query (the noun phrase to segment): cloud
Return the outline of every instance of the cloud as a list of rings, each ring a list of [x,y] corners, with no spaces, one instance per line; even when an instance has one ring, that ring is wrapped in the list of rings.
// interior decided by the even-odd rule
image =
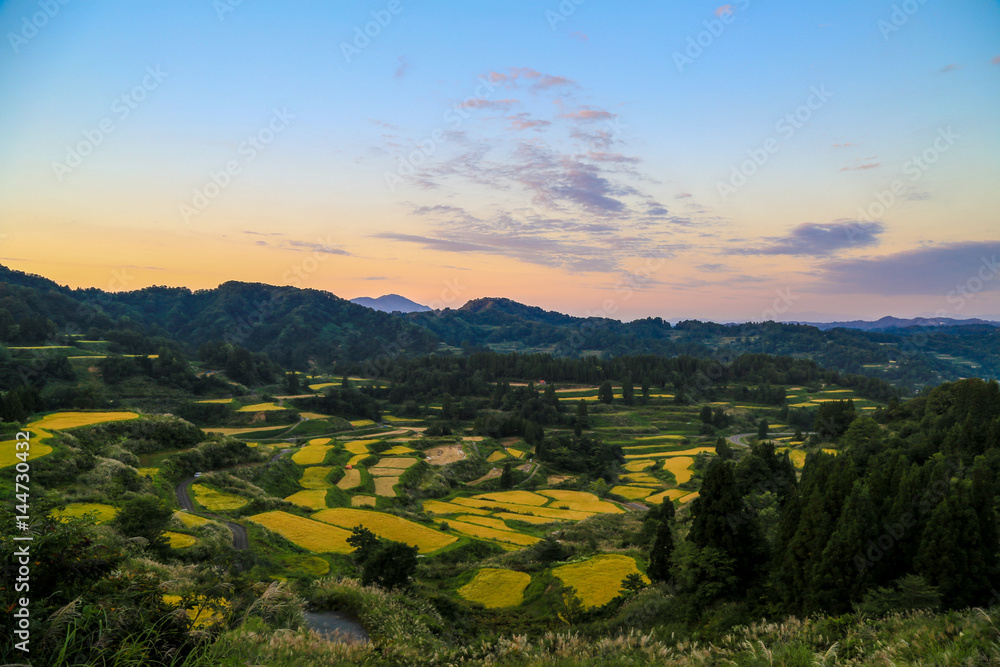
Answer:
[[[398,56],[398,65],[394,73],[394,78],[398,79],[402,79],[406,74],[409,69],[410,65],[409,59],[405,56]]]
[[[552,125],[551,121],[532,118],[526,111],[506,117],[510,122],[510,129],[517,130],[540,130]]]
[[[992,64],[1000,64],[1000,55],[993,57],[991,61]]]
[[[953,63],[945,66],[938,71],[938,73],[947,73],[958,70],[962,68],[962,66],[958,64]]]
[[[718,272],[725,271],[729,269],[728,265],[723,264],[719,263],[707,263],[705,264],[701,264],[696,267],[700,270],[708,272]]]
[[[589,151],[586,155],[587,159],[598,162],[623,163],[629,163],[633,164],[641,162],[640,158],[631,156],[626,156],[620,153],[614,153],[599,151]]]
[[[519,100],[510,98],[497,100],[488,100],[480,98],[469,98],[457,106],[462,108],[483,109],[490,109],[506,111],[513,106],[521,104]]]
[[[360,277],[359,280],[374,281],[394,280],[399,277],[375,276],[369,276],[367,277]]]
[[[578,31],[570,33],[570,36],[575,38],[583,42],[589,41],[589,37],[585,33]]]
[[[833,293],[900,295],[926,295],[973,294],[980,291],[995,291],[1000,289],[1000,278],[997,257],[1000,252],[1000,241],[972,241],[918,248],[883,256],[826,262],[820,266],[820,280],[816,291]]]
[[[580,122],[593,122],[605,120],[610,120],[616,117],[616,114],[604,110],[589,108],[585,108],[578,111],[560,114],[560,117]]]
[[[725,4],[715,9],[714,12],[715,16],[720,18],[724,15],[732,14],[734,8],[732,4]]]
[[[792,229],[788,236],[768,238],[770,245],[757,248],[745,248],[733,251],[733,254],[756,255],[797,255],[828,256],[844,249],[873,246],[879,243],[878,236],[885,231],[884,225],[877,222],[866,222],[849,221],[823,224],[819,223],[803,223]]]
[[[678,199],[682,199],[691,198],[693,195],[687,192],[683,192],[678,194],[673,198]]]
[[[576,86],[575,82],[565,77],[545,74],[531,68],[523,67],[511,67],[505,72],[498,72],[494,71],[487,74],[485,78],[492,83],[496,83],[512,89],[524,87],[536,92],[557,88],[571,88]]]
[[[836,148],[840,148],[853,147],[858,145],[860,144],[855,143],[846,142],[842,143],[837,143],[832,145],[832,147]]]
[[[852,166],[846,166],[841,168],[841,172],[842,171],[867,170],[879,167],[881,163],[867,163],[862,165]]]
[[[353,254],[340,248],[323,243],[292,240],[283,240],[276,244],[265,240],[258,240],[254,243],[259,246],[268,247],[284,250],[299,252],[311,251],[325,254],[329,254],[345,256],[353,256]],[[243,232],[250,234],[264,235],[256,232]]]

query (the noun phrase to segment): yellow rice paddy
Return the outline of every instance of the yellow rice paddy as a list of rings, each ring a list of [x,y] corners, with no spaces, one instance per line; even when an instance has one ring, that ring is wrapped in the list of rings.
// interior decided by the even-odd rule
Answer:
[[[187,548],[194,545],[197,541],[195,537],[187,534],[170,531],[164,531],[163,535],[168,539],[170,548],[176,548],[174,549]]]
[[[290,541],[308,550],[319,553],[329,552],[346,554],[354,550],[346,541],[350,535],[350,531],[321,522],[280,511],[271,511],[249,517],[250,520],[284,537]]]
[[[211,523],[215,523],[210,520],[200,516],[184,511],[176,511],[173,516],[183,525],[188,528],[196,528]]]
[[[432,552],[458,541],[455,537],[434,529],[390,514],[374,511],[346,508],[335,508],[320,511],[312,515],[312,519],[347,529],[362,525],[380,537],[418,547],[420,553]]]
[[[432,500],[425,500],[423,504],[423,511],[434,514],[446,514],[469,513],[483,515],[488,515],[489,511],[469,507],[444,501]]]
[[[244,406],[238,409],[237,412],[260,412],[284,410],[285,408],[272,402],[262,403]]]
[[[338,488],[345,490],[355,488],[361,484],[361,477],[360,470],[356,468],[345,470],[345,474],[337,484]]]
[[[327,506],[326,502],[327,489],[308,489],[300,491],[285,498],[286,501],[308,509],[317,510],[325,509]]]
[[[376,494],[385,497],[394,497],[397,495],[394,489],[394,486],[399,483],[399,477],[380,477],[374,479]]]
[[[48,415],[37,421],[30,423],[28,427],[53,430],[61,430],[100,423],[135,419],[140,416],[134,412],[61,412]]]
[[[219,511],[234,510],[244,506],[249,502],[245,499],[236,495],[214,490],[202,484],[191,484],[191,489],[194,491],[195,499],[198,503],[207,509],[213,511]]]
[[[372,496],[355,495],[351,497],[351,504],[355,507],[376,507],[376,498]]]
[[[304,489],[327,489],[331,486],[325,479],[334,468],[329,466],[312,466],[304,469],[303,475],[299,482]]]
[[[325,459],[328,452],[334,447],[324,444],[307,444],[306,446],[297,451],[292,454],[292,461],[297,464],[302,466],[321,464]]]
[[[617,596],[621,590],[621,582],[627,575],[640,572],[633,558],[616,554],[601,554],[582,562],[560,566],[553,569],[552,574],[558,578],[567,586],[573,587],[585,607],[593,607],[602,606]],[[649,580],[643,573],[642,578],[648,584]]]
[[[487,539],[514,544],[521,546],[529,546],[538,542],[539,538],[508,530],[500,530],[475,524],[452,520],[447,520],[450,529],[467,536]]]
[[[663,469],[672,473],[678,484],[682,484],[692,479],[693,473],[690,468],[694,463],[694,458],[686,456],[679,457],[672,457],[666,460],[663,465]]]
[[[613,493],[629,500],[640,500],[645,498],[651,494],[652,490],[651,488],[644,487],[619,485],[611,488],[611,493]]]
[[[117,509],[110,505],[97,503],[73,503],[68,505],[62,510],[56,509],[52,510],[51,515],[62,519],[64,518],[90,516],[97,523],[103,523],[112,519],[117,513]]]
[[[481,568],[469,583],[458,589],[458,594],[467,600],[481,604],[488,608],[515,607],[523,602],[523,592],[532,579],[529,574],[506,569],[492,568]]]
[[[472,497],[478,499],[491,500],[522,505],[539,506],[545,505],[550,499],[536,493],[525,491],[503,491],[491,493],[481,494]]]

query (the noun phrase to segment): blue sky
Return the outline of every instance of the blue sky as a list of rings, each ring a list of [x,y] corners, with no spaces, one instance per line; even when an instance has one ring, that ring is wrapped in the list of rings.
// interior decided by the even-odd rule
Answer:
[[[201,1],[176,3],[52,2],[0,2],[0,153],[1,262],[67,283],[133,289],[156,283],[205,288],[233,278],[326,289],[345,297],[396,292],[427,304],[455,307],[472,297],[503,296],[573,314],[738,320],[931,315],[1000,317],[999,277],[980,267],[998,248],[1000,124],[1000,6],[994,2],[689,3],[527,2],[489,3]],[[374,35],[355,44],[356,30]]]

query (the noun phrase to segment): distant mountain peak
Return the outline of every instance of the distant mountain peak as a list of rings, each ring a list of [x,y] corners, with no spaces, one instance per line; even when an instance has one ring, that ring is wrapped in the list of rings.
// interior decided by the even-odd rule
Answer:
[[[430,307],[423,305],[397,294],[387,294],[376,298],[368,297],[359,297],[349,300],[353,303],[380,311],[385,312],[401,312],[406,313],[431,311]]]

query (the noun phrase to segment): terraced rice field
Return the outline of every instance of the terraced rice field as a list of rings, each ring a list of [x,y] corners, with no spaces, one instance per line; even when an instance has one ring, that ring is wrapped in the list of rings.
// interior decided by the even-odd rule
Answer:
[[[147,467],[143,468],[138,468],[137,471],[140,476],[144,476],[155,477],[160,469],[156,467]]]
[[[326,502],[327,489],[308,489],[300,491],[285,498],[286,501],[308,509],[317,510],[325,509],[327,506]]]
[[[466,507],[462,505],[443,501],[433,500],[425,500],[423,504],[423,511],[434,514],[452,514],[469,513],[483,515],[489,515],[490,511]]]
[[[507,512],[499,512],[492,515],[505,520],[516,521],[520,521],[531,524],[544,524],[553,523],[556,519],[525,514],[518,514]],[[468,511],[476,511],[472,508],[464,508]]]
[[[690,468],[694,463],[694,458],[686,456],[668,458],[663,465],[663,469],[672,473],[678,484],[684,484],[692,478],[693,474]]]
[[[266,403],[261,403],[244,406],[238,409],[237,412],[260,412],[286,410],[285,408],[272,402],[268,402]]]
[[[27,463],[52,453],[53,447],[40,441],[50,436],[43,431],[37,430],[32,432],[32,437],[29,441],[30,444],[28,450]],[[17,449],[17,440],[0,441],[0,468],[9,467],[21,462],[21,459],[17,457],[17,453],[25,451],[24,449]]]
[[[623,466],[626,471],[633,472],[638,472],[643,471],[655,466],[656,462],[652,460],[638,460],[634,461],[630,461]]]
[[[176,511],[173,516],[183,525],[188,528],[197,528],[214,522],[203,517],[184,511]]]
[[[383,454],[388,455],[397,455],[413,453],[415,450],[412,448],[402,445],[396,445],[391,448],[383,452]]]
[[[594,515],[595,513],[524,505],[472,498],[456,498],[452,501],[456,504],[479,508],[498,508],[503,511],[507,511],[513,514],[527,514],[552,519],[578,521]]]
[[[320,390],[327,387],[333,386],[337,383],[329,382],[324,383],[320,383],[312,384],[308,385],[309,389],[316,391]]]
[[[354,550],[346,541],[350,535],[350,531],[321,522],[280,511],[271,511],[249,517],[250,520],[278,534],[301,547],[317,553],[324,553],[328,552],[346,554]]]
[[[673,501],[679,499],[688,493],[679,489],[670,489],[649,496],[642,501],[646,503],[661,504],[666,499]]]
[[[221,399],[209,399],[196,401],[197,403],[206,404],[227,404],[232,403],[234,399],[230,398],[223,398]]]
[[[399,482],[399,477],[380,477],[374,479],[376,494],[385,497],[394,497],[397,495],[394,488]]]
[[[356,455],[363,454],[367,455],[369,452],[369,445],[378,441],[376,440],[353,440],[344,443],[344,448],[349,452]]]
[[[468,514],[457,516],[456,520],[464,522],[476,524],[501,530],[516,530],[511,528],[501,519],[483,516]]]
[[[371,455],[364,453],[362,454],[357,454],[351,457],[351,458],[346,465],[356,466],[362,461]]]
[[[545,505],[550,499],[542,495],[536,493],[525,491],[503,491],[476,495],[472,498],[519,504],[519,505],[540,506]]]
[[[665,435],[646,436],[633,438],[637,441],[648,441],[671,440],[683,442],[687,440],[687,437],[682,435],[671,435],[667,434]]]
[[[351,503],[353,507],[376,507],[376,498],[372,496],[355,495],[351,497]]]
[[[438,530],[389,514],[367,510],[343,508],[335,508],[320,511],[312,515],[312,519],[347,529],[362,525],[380,537],[418,547],[420,553],[429,553],[454,543],[457,539]]]
[[[351,426],[357,428],[366,427],[375,425],[375,422],[369,419],[364,419],[362,420],[355,420],[350,422]]]
[[[195,537],[187,534],[170,531],[164,531],[163,535],[168,539],[169,547],[177,549],[192,547],[197,541]]]
[[[715,447],[697,447],[676,451],[668,451],[648,452],[636,454],[625,454],[625,460],[636,459],[661,458],[665,458],[677,456],[694,456],[703,453],[714,453]],[[630,448],[623,448],[627,450]]]
[[[632,473],[622,478],[622,481],[626,482],[629,485],[640,485],[663,486],[662,482],[659,479],[648,473]]]
[[[39,420],[28,424],[28,428],[34,428],[54,430],[61,430],[107,422],[131,420],[140,417],[136,412],[60,412],[48,415]]]
[[[546,506],[558,509],[564,509],[598,513],[624,513],[622,509],[613,503],[602,500],[592,493],[561,490],[549,490],[538,492],[554,500]]]
[[[516,532],[509,529],[503,530],[455,520],[447,520],[450,529],[467,536],[492,540],[522,546],[529,546],[541,540],[536,537]]]
[[[249,433],[264,432],[282,430],[287,430],[293,426],[286,424],[284,425],[249,427],[234,428],[222,427],[206,427],[201,429],[207,433],[218,433],[224,435],[235,436]]]
[[[526,452],[518,449],[512,448],[507,448],[507,453],[512,456],[518,458],[522,458],[525,456]]]
[[[371,468],[389,468],[405,470],[414,465],[418,462],[418,459],[409,457],[390,457],[381,459]]]
[[[299,465],[306,466],[319,464],[323,463],[326,458],[327,454],[333,447],[332,445],[315,443],[311,440],[310,443],[293,453],[291,457],[293,462]]]
[[[329,466],[312,466],[304,469],[303,474],[298,483],[305,489],[327,489],[331,487],[330,483],[326,482],[326,478],[334,468]]]
[[[94,519],[95,523],[103,523],[114,518],[118,510],[114,507],[110,505],[97,503],[73,503],[68,505],[62,510],[56,509],[52,510],[51,515],[61,519],[65,518],[89,516]]]
[[[492,568],[481,568],[469,583],[458,589],[458,594],[464,599],[481,604],[488,608],[498,608],[519,606],[523,600],[523,592],[532,579],[529,574],[506,569]]]
[[[491,463],[507,458],[508,458],[508,454],[504,451],[498,450],[489,455],[486,460]]]
[[[553,569],[552,574],[558,578],[567,586],[573,587],[584,606],[589,608],[601,606],[610,601],[620,593],[622,580],[630,574],[640,572],[634,559],[630,557],[616,554],[602,554],[581,562],[560,566]],[[643,580],[649,584],[649,579],[643,574]]]
[[[368,469],[369,474],[374,477],[381,477],[392,476],[399,477],[406,470],[395,468],[383,468],[373,467]]]
[[[212,511],[223,511],[239,509],[248,503],[246,499],[240,496],[212,489],[202,484],[197,483],[191,485],[196,501],[206,509]]]
[[[645,487],[617,485],[611,488],[610,492],[630,500],[642,500],[651,494],[653,489]]]
[[[356,468],[345,470],[345,474],[337,484],[338,488],[345,490],[351,489],[360,486],[362,480],[360,470]]]

